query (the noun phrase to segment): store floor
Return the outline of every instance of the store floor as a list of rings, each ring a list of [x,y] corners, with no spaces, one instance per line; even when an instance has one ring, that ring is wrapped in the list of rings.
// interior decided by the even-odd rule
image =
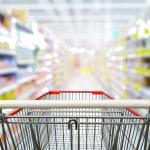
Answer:
[[[63,85],[65,86],[60,89],[67,90],[81,90],[85,91],[86,90],[102,90],[102,88],[99,83],[98,83],[94,77],[91,73],[85,73],[78,71],[76,71],[66,83],[66,85]]]

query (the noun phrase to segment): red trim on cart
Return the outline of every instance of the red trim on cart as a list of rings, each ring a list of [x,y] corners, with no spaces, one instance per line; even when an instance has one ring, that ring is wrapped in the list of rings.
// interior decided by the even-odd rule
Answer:
[[[126,108],[129,112],[136,116],[141,116],[141,113],[140,113],[134,109],[132,108]],[[116,100],[114,98],[104,92],[103,93],[103,94],[112,100]]]
[[[54,91],[50,91],[49,94],[54,94],[67,93],[88,93],[99,94],[103,94],[103,91],[70,91],[60,90],[56,90]]]
[[[12,116],[16,114],[22,110],[23,109],[18,109],[20,108],[16,109],[12,111],[11,111],[6,115],[8,116]]]
[[[49,94],[60,94],[62,92],[58,91],[50,91]]]
[[[101,91],[93,91],[92,94],[97,95],[102,95],[104,93]]]
[[[50,91],[46,93],[45,93],[42,95],[36,98],[36,100],[38,100],[47,95],[48,94],[55,94],[68,93],[86,93],[99,94],[100,95],[105,93],[102,91],[70,91],[60,90],[56,90],[54,91]],[[106,94],[105,95],[109,97],[107,98],[112,98]]]
[[[115,99],[113,97],[109,95],[104,92],[101,93],[103,94],[109,98],[110,99]]]
[[[39,100],[43,97],[50,93],[51,92],[47,92],[42,95],[34,99]]]
[[[108,99],[115,100],[114,98],[102,91],[61,91],[58,90],[54,91],[50,91],[42,95],[35,99],[38,100],[39,100],[43,97],[49,94],[53,94],[68,93],[90,93],[95,94],[102,95],[102,94],[108,97]],[[141,114],[137,111],[136,110],[131,108],[127,108],[127,110],[131,113],[136,116],[141,116]],[[15,109],[15,110],[7,114],[9,116],[15,115],[16,114],[22,110],[23,109]]]
[[[130,108],[127,108],[128,111],[136,116],[141,116],[141,113],[140,113],[134,109]]]

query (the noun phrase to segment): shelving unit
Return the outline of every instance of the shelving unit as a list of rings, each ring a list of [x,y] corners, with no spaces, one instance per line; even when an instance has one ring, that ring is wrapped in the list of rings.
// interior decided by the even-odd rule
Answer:
[[[118,97],[125,98],[123,99],[132,98],[137,98],[135,99],[142,98],[150,98],[149,89],[150,91],[150,46],[148,46],[148,42],[146,41],[150,41],[150,36],[145,37],[137,39],[133,39],[132,35],[127,40],[125,45],[120,46],[120,51],[118,51],[119,47],[115,48],[107,53],[107,66],[111,75],[110,77],[109,75],[111,89],[110,91],[113,96],[113,92],[114,93],[118,94]]]
[[[0,55],[2,55],[6,56],[4,55],[9,56],[16,56],[16,51],[12,50],[10,50],[0,49]]]
[[[32,97],[32,95],[35,91],[37,89],[33,88],[31,89],[26,91],[26,92],[21,95],[17,97],[17,100],[26,100]]]
[[[12,17],[4,13],[0,15],[2,15],[7,18],[7,22],[9,22],[9,26],[5,27],[5,24],[4,26],[2,21],[1,23],[0,30],[0,37],[6,37],[3,39],[6,39],[4,43],[4,41],[0,42],[0,61],[4,67],[0,67],[0,80],[3,84],[4,85],[0,87],[0,99],[24,99],[31,98],[31,94],[35,91],[33,91],[34,84],[32,88],[25,89],[30,92],[27,93],[27,92],[21,95],[18,94],[18,90],[23,89],[25,90],[23,87],[26,86],[31,83],[36,79],[36,74],[35,69],[28,71],[30,66],[34,64],[33,68],[34,67],[36,67],[36,62],[35,58],[31,59],[21,59],[25,56],[27,56],[22,52],[26,52],[25,49],[27,50],[29,45],[23,45],[27,47],[20,47],[21,42],[28,43],[21,37],[25,34],[28,36],[34,37],[34,34],[31,29],[17,20],[14,22],[12,22]],[[9,39],[12,40],[16,42],[15,44],[14,42],[15,48],[14,45],[12,50],[11,43],[9,43]],[[28,42],[30,44],[32,40]],[[23,67],[27,65],[27,68]],[[12,32],[12,28],[13,30],[13,35]],[[5,65],[7,64],[8,66]]]
[[[18,63],[16,64],[21,65],[31,65],[35,63],[34,60],[20,60],[16,62]]]
[[[2,69],[0,71],[0,75],[2,75],[14,73],[18,70],[17,69],[16,67],[12,68],[8,68]]]
[[[8,68],[2,69],[0,67],[0,81],[7,80],[11,77],[15,83],[10,82],[10,84],[5,84],[0,89],[2,89],[0,93],[0,99],[16,99],[20,100],[27,99],[34,99],[41,94],[48,90],[55,89],[61,86],[66,79],[69,75],[69,73],[72,68],[71,63],[71,56],[69,52],[63,43],[57,41],[57,42],[53,39],[49,39],[49,34],[41,33],[38,30],[36,31],[22,23],[17,20],[15,22],[11,22],[12,17],[9,16],[7,19],[9,20],[9,28],[13,28],[13,35],[8,28],[4,26],[0,27],[0,36],[6,36],[14,39],[15,43],[14,42],[15,47],[12,48],[7,40],[6,41],[7,44],[3,43],[0,46],[0,61],[3,61],[5,57],[9,63]],[[2,14],[6,17],[8,15]],[[57,49],[55,46],[53,45],[57,45]],[[42,46],[39,44],[42,43]],[[10,76],[7,75],[10,74]]]
[[[1,86],[0,95],[1,95],[9,91],[16,89],[17,85],[18,84],[12,83],[10,84],[6,85],[8,86],[2,87]]]
[[[100,52],[97,52],[95,57],[94,64],[92,68],[93,73],[95,76],[97,80],[104,90],[115,98],[128,99],[139,99],[150,98],[150,43],[150,28],[148,25],[142,26],[144,22],[141,26],[136,26],[135,24],[135,30],[136,32],[131,34],[127,34],[124,38],[125,39],[120,39],[120,41],[124,41],[123,43],[118,41],[119,42],[115,41],[116,42],[112,43],[112,47],[108,47],[108,49],[101,50]],[[141,29],[143,30],[143,34],[141,34]],[[145,25],[148,22],[146,21],[145,21]]]
[[[32,76],[27,76],[20,79],[19,78],[18,84],[23,84],[27,82],[29,82],[35,79],[36,79],[36,75],[30,75]]]

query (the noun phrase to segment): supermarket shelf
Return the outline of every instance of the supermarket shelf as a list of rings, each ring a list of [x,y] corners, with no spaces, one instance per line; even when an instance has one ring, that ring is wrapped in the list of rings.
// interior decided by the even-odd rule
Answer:
[[[36,76],[33,76],[29,77],[27,79],[27,77],[20,80],[19,83],[15,84],[16,83],[12,83],[0,89],[0,95],[1,95],[11,90],[12,90],[16,89],[19,84],[22,84],[29,81],[33,80],[35,77]],[[30,95],[30,92],[32,95],[33,91],[34,90],[30,90],[29,92],[22,95],[21,98],[25,99],[23,97],[27,96],[25,95]],[[20,97],[19,96],[19,98],[20,98]]]
[[[47,78],[48,77],[44,78],[38,81],[37,84],[41,84],[47,82],[52,79],[52,77],[50,78],[51,77]]]
[[[17,85],[13,83],[11,84],[10,84],[6,86],[5,87],[0,89],[0,95],[1,95],[9,91],[17,88]]]
[[[120,90],[120,88],[116,86],[115,86],[111,89],[115,92],[111,94],[114,95],[112,96],[116,98],[116,99],[120,97],[120,94],[122,97],[122,92],[124,91]]]
[[[35,63],[34,60],[20,60],[16,63],[19,65],[30,65]]]
[[[149,58],[150,56],[150,55],[144,55],[138,56],[134,54],[131,54],[129,55],[125,58],[130,59],[134,59],[145,58]]]
[[[33,97],[35,99],[40,96],[49,91],[54,89],[54,87],[52,85],[48,86],[46,81],[44,84],[43,82],[43,86],[42,84],[38,89],[37,88]]]
[[[2,26],[1,26],[0,30],[0,34],[6,36],[10,35],[8,30]]]
[[[149,99],[150,95],[150,91],[149,93],[150,89],[150,86],[149,88],[142,88],[141,92],[145,97],[146,95],[146,99],[148,97]]]
[[[45,72],[50,74],[51,72],[52,74],[52,70],[49,70],[52,68],[48,69],[38,69],[35,71],[40,72]]]
[[[104,82],[105,81],[101,81],[103,80],[99,78],[101,77],[95,74],[95,77],[96,79],[105,90],[106,90],[106,86]]]
[[[137,72],[131,71],[132,72],[128,73],[128,76],[133,77],[150,77],[150,74],[149,73],[145,74],[135,73]]]
[[[120,79],[120,83],[116,82],[118,81],[118,78],[115,78],[111,76],[110,78],[113,82],[114,80],[116,84],[113,86],[117,86],[117,87],[121,89],[119,90],[127,90],[128,89],[127,86],[126,86],[123,84],[121,84],[122,81]]]
[[[31,88],[33,89],[29,90],[20,96],[17,97],[17,100],[23,100],[27,99],[35,92],[35,88]]]
[[[0,89],[0,95],[5,93],[9,91],[17,88],[17,86],[26,82],[33,80],[35,77],[35,75],[31,75],[33,76],[26,77],[22,79],[21,78],[17,84],[13,83],[9,84],[6,86]]]
[[[114,56],[111,58],[110,56],[109,61],[111,61],[115,62],[122,61],[127,57],[119,56]]]
[[[33,34],[33,31],[29,28],[21,23],[22,22],[17,21],[16,24],[15,24],[17,29],[21,30],[30,34]]]
[[[34,79],[35,79],[36,76],[34,75],[30,75],[32,76],[23,77],[23,78],[19,80],[18,84],[22,84],[30,81]]]
[[[2,55],[15,56],[16,55],[16,51],[14,50],[10,50],[0,49],[0,55]]]
[[[0,75],[8,74],[13,73],[17,71],[17,68],[15,67],[13,68],[1,69],[0,70]]]
[[[126,70],[126,67],[125,69],[123,65],[117,65],[119,66],[115,65],[108,65],[108,67],[115,70],[123,71],[126,72],[123,70]]]

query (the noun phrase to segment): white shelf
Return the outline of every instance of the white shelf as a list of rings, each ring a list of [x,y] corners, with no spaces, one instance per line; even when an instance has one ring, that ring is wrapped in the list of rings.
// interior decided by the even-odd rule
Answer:
[[[47,85],[47,84],[43,85],[41,86],[43,87],[38,87],[40,88],[36,89],[35,93],[36,91],[34,98],[35,99],[44,94],[45,93],[49,92],[50,90],[54,90],[54,87],[52,85],[48,86]]]
[[[0,95],[1,95],[9,91],[17,88],[18,85],[19,87],[19,85],[32,80],[35,78],[35,75],[31,75],[33,76],[26,77],[22,79],[19,80],[17,84],[17,81],[14,83],[9,84],[4,87],[0,88]]]
[[[143,88],[142,87],[141,94],[142,94],[149,97],[150,95],[150,91],[149,93],[150,89],[150,88],[145,88],[147,87]]]
[[[7,92],[16,88],[17,88],[17,84],[15,83],[11,83],[13,84],[10,84],[0,89],[0,95],[1,95]]]
[[[44,77],[40,80],[36,82],[38,83],[36,84],[41,84],[52,79],[52,75],[48,75]]]
[[[18,97],[17,96],[17,100],[23,100],[27,99],[34,93],[35,89],[36,88],[34,88],[30,90]]]
[[[34,79],[35,79],[36,76],[34,75],[30,75],[32,76],[28,76],[23,78],[18,81],[18,84],[22,84],[30,81]]]
[[[13,68],[1,69],[0,70],[0,75],[2,75],[15,72],[17,71],[17,68],[15,67]]]
[[[0,29],[0,34],[4,36],[9,36],[10,34],[8,30],[6,30],[2,25]]]
[[[126,58],[130,59],[134,59],[145,58],[149,58],[150,56],[150,55],[146,55],[138,56],[134,54],[131,54],[126,57]]]
[[[14,50],[10,50],[0,49],[0,55],[2,55],[15,56],[16,55],[16,51]]]
[[[37,84],[41,84],[47,81],[47,79],[43,78],[45,79],[42,79],[38,81],[37,80]]]
[[[19,65],[30,65],[35,63],[34,60],[20,60],[16,63]]]

